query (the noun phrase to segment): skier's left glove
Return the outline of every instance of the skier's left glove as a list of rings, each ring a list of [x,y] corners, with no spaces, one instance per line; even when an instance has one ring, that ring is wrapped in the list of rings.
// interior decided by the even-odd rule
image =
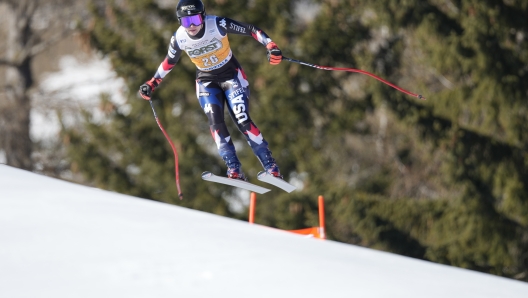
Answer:
[[[282,53],[281,51],[274,42],[271,42],[266,45],[267,51],[267,57],[270,64],[274,65],[278,65],[282,60]]]
[[[139,93],[143,99],[148,100],[150,100],[152,95],[152,94],[157,86],[161,83],[162,79],[160,79],[152,78],[152,79],[148,81],[144,84],[140,86]]]

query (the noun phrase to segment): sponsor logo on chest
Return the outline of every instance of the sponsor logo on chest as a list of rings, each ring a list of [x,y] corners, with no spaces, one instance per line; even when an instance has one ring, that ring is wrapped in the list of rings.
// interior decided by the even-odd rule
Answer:
[[[188,53],[189,57],[194,58],[199,57],[204,55],[218,50],[222,48],[223,46],[221,42],[215,38],[211,41],[205,45],[198,48],[192,48],[188,47],[184,50]]]

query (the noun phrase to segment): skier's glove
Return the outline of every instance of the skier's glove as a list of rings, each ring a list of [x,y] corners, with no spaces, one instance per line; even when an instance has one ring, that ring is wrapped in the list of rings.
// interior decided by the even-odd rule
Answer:
[[[152,79],[148,81],[144,84],[140,86],[139,93],[143,99],[148,100],[152,99],[151,98],[151,96],[157,86],[161,83],[162,79],[160,79],[152,78]]]
[[[281,51],[274,42],[269,42],[266,47],[267,49],[267,57],[270,64],[274,65],[278,65],[282,60],[282,53]]]

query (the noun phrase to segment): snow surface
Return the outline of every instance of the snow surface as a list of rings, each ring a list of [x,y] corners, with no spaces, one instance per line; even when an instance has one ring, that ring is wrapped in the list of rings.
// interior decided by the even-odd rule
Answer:
[[[470,298],[503,297],[507,298],[528,297],[528,284],[504,278],[432,263],[336,242],[305,238],[295,234],[184,208],[69,183],[2,165],[0,165],[0,297],[12,298],[25,297],[29,298],[42,297],[64,298],[79,297],[267,297],[429,297],[459,297]]]

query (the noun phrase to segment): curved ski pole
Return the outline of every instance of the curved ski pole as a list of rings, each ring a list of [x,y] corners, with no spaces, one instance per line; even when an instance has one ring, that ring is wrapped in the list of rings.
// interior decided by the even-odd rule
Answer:
[[[165,137],[169,143],[173,151],[175,159],[175,166],[176,184],[180,200],[184,199],[183,198],[183,195],[180,187],[179,176],[179,168],[178,164],[179,164],[178,154],[176,149],[174,143],[173,143],[160,122],[154,107],[152,100],[149,100],[150,105],[154,114],[155,119],[158,125]]]
[[[369,72],[357,69],[351,68],[339,68],[335,67],[321,66],[300,61],[283,56],[281,60],[286,60],[293,63],[297,63],[303,65],[323,70],[344,71],[364,74],[374,78],[388,85],[401,92],[411,96],[416,97],[420,99],[425,100],[426,98],[419,94],[412,93],[389,82]]]

